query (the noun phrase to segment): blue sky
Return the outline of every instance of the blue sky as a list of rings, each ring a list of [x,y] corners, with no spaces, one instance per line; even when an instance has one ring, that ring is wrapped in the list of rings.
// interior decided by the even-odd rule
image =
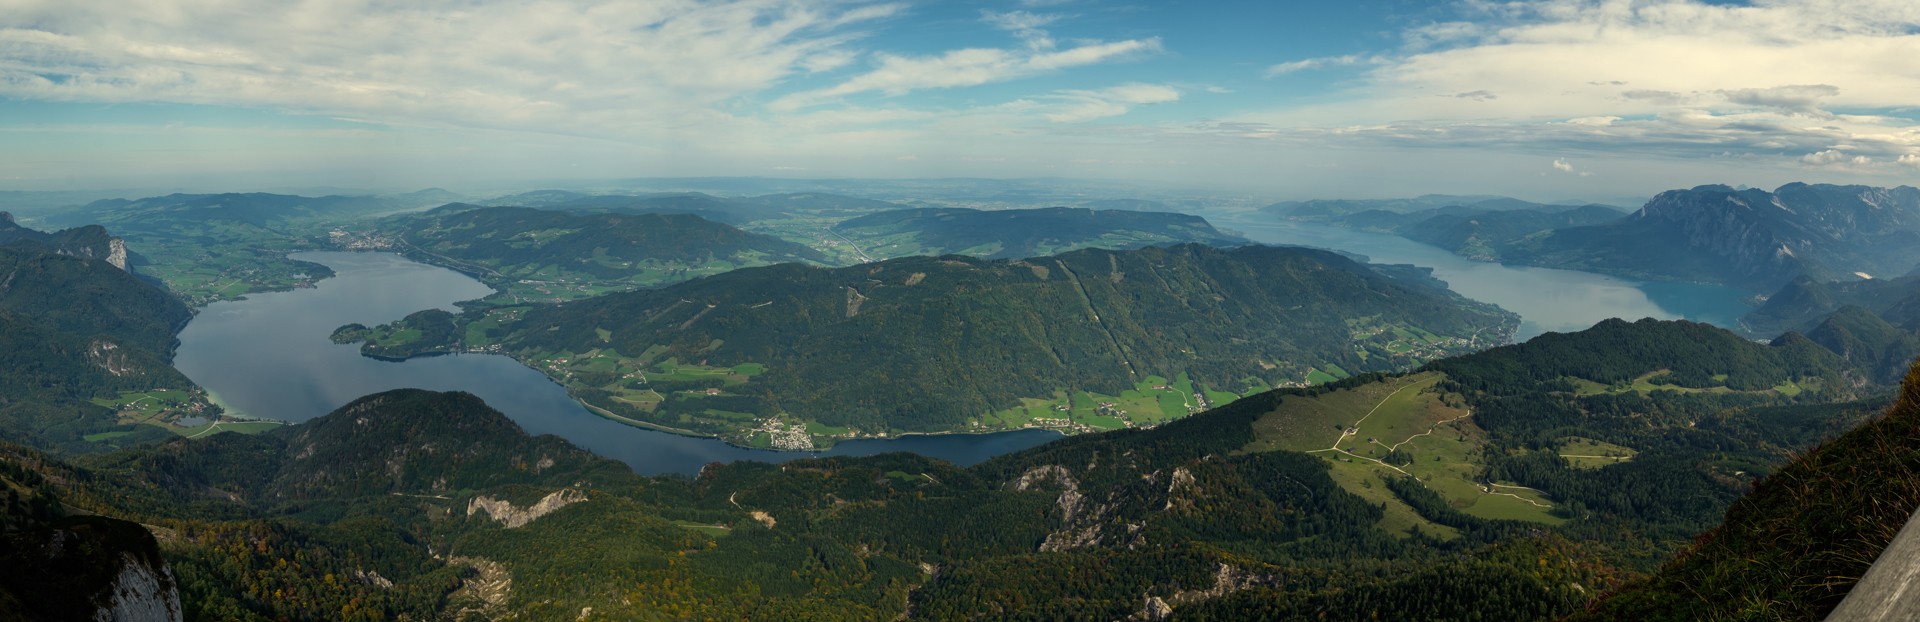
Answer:
[[[1707,182],[1769,186],[1795,180],[1895,185],[1920,175],[1920,4],[1909,0],[1674,0],[1131,2],[1060,0],[945,2],[826,0],[556,0],[551,2],[310,0],[269,8],[242,0],[154,0],[138,3],[0,0],[0,190],[188,184],[209,190],[294,185],[397,187],[503,185],[531,179],[722,175],[817,177],[1067,177],[1129,180],[1257,193],[1278,198],[1389,196],[1430,192],[1501,193],[1545,199],[1630,196]]]

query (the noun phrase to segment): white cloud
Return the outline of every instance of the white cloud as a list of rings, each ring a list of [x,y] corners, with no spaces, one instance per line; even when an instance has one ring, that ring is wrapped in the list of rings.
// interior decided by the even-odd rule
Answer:
[[[745,0],[736,2],[585,0],[537,4],[483,0],[432,0],[403,4],[308,2],[268,10],[245,0],[157,0],[134,3],[77,3],[58,0],[0,0],[0,96],[47,100],[110,102],[163,102],[264,107],[368,119],[387,124],[503,128],[649,141],[673,136],[680,128],[733,121],[727,102],[765,90],[795,74],[830,71],[853,62],[861,27],[899,13],[901,5],[864,2],[823,3],[806,0]]]
[[[1159,51],[1162,46],[1158,38],[1089,43],[1070,48],[1042,51],[1021,51],[992,48],[973,48],[950,51],[940,56],[914,57],[879,54],[876,68],[832,87],[790,95],[773,103],[774,109],[787,110],[813,105],[832,98],[862,93],[875,92],[896,97],[917,90],[973,86],[1009,80],[1131,57]]]
[[[1552,163],[1553,168],[1560,171],[1570,173],[1574,172],[1574,167],[1564,159],[1555,159]]]
[[[1125,114],[1134,106],[1167,103],[1178,101],[1180,97],[1179,91],[1169,86],[1134,83],[1094,91],[1080,90],[1061,91],[1049,97],[1065,102],[1053,111],[1044,114],[1044,118],[1054,123],[1075,123]]]
[[[1904,165],[1920,168],[1920,154],[1906,154],[1899,156],[1897,162]]]
[[[1378,57],[1365,57],[1358,55],[1344,55],[1340,56],[1312,58],[1281,63],[1270,66],[1264,74],[1269,78],[1282,75],[1305,71],[1336,67],[1352,66],[1362,64],[1380,64],[1386,62],[1384,58]]]
[[[1403,33],[1404,49],[1383,56],[1354,87],[1321,103],[1235,115],[1205,130],[1254,127],[1269,140],[1321,140],[1328,145],[1514,149],[1548,153],[1578,151],[1648,154],[1679,158],[1754,157],[1790,164],[1839,144],[1854,147],[1841,164],[1860,167],[1920,151],[1920,121],[1909,118],[1920,89],[1920,3],[1909,0],[1756,0],[1745,5],[1683,0],[1542,0],[1523,2],[1476,0],[1464,3],[1473,19],[1417,27]],[[1273,74],[1360,62],[1359,58],[1331,57],[1276,65]]]

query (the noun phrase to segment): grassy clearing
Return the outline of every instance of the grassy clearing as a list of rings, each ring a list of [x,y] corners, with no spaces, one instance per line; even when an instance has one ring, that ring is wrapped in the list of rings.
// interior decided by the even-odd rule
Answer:
[[[1549,514],[1553,503],[1525,489],[1490,488],[1477,481],[1484,466],[1486,433],[1474,425],[1457,398],[1433,390],[1445,376],[1436,372],[1395,378],[1309,398],[1286,397],[1276,409],[1254,422],[1255,440],[1242,451],[1292,450],[1313,453],[1335,463],[1336,478],[1349,491],[1375,501],[1383,495],[1391,497],[1384,484],[1384,477],[1412,476],[1438,493],[1453,507],[1475,517],[1557,524],[1563,520]],[[1432,534],[1438,526],[1424,520],[1410,520],[1394,513],[1389,504],[1389,520],[1383,519],[1382,528],[1403,533],[1415,527]],[[1385,462],[1393,452],[1398,464]]]
[[[1671,373],[1671,370],[1656,370],[1635,378],[1630,382],[1619,383],[1608,385],[1581,378],[1567,378],[1575,386],[1575,395],[1586,396],[1635,392],[1645,395],[1655,391],[1675,391],[1683,393],[1699,393],[1728,394],[1742,392],[1723,386],[1718,386],[1705,388],[1685,387],[1668,384],[1661,384],[1655,381]],[[1769,390],[1788,397],[1796,396],[1810,388],[1789,380],[1784,380]],[[1714,380],[1724,382],[1728,376],[1723,374],[1713,376]],[[1762,391],[1754,391],[1748,393],[1758,393]]]
[[[1051,399],[1023,398],[1021,406],[989,414],[976,420],[971,427],[981,430],[1041,427],[1073,432],[1105,431],[1133,427],[1150,427],[1208,409],[1224,405],[1240,398],[1241,394],[1213,389],[1194,383],[1187,374],[1182,373],[1173,379],[1155,375],[1148,376],[1131,389],[1112,395],[1084,391],[1068,394],[1065,389],[1058,389]]]
[[[1420,515],[1388,489],[1382,475],[1385,470],[1369,462],[1342,456],[1336,456],[1329,459],[1332,466],[1329,472],[1330,476],[1345,489],[1374,504],[1382,506],[1384,511],[1382,518],[1375,524],[1377,528],[1400,537],[1406,537],[1417,531],[1446,540],[1457,538],[1459,534],[1456,529],[1431,522]]]
[[[1558,452],[1572,467],[1585,469],[1598,468],[1631,460],[1637,453],[1635,449],[1582,437],[1567,437]]]
[[[674,520],[673,523],[680,527],[701,533],[716,538],[730,535],[732,528],[724,525],[699,523],[694,521],[680,520]]]

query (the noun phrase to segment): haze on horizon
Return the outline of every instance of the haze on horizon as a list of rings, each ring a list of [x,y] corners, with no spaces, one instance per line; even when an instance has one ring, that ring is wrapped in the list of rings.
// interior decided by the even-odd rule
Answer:
[[[240,190],[272,186],[412,187],[666,176],[755,176],[817,178],[1054,177],[1121,180],[1268,193],[1278,198],[1371,197],[1439,192],[1512,195],[1546,199],[1635,196],[1708,182],[1773,187],[1791,181],[1900,185],[1920,175],[1920,3],[1903,0],[1356,1],[1352,3],[1008,1],[970,3],[836,0],[494,2],[455,0],[401,3],[307,1],[270,12],[237,0],[76,3],[54,0],[0,0],[0,191],[142,186]]]

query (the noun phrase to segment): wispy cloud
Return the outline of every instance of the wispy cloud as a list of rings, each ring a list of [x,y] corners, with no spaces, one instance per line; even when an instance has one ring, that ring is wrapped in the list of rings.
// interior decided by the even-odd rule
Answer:
[[[1376,56],[1344,55],[1338,56],[1311,58],[1281,63],[1270,66],[1264,74],[1269,78],[1298,72],[1323,69],[1334,67],[1344,67],[1365,64],[1381,64],[1387,62],[1385,58]]]
[[[392,122],[528,129],[641,138],[730,115],[722,104],[766,89],[797,73],[830,71],[854,61],[861,26],[896,15],[903,6],[889,3],[823,3],[794,0],[731,2],[579,0],[562,4],[441,0],[405,4],[304,3],[270,11],[244,0],[157,0],[132,4],[16,0],[0,10],[0,97],[104,102],[163,102],[271,107]]]
[[[1064,105],[1044,115],[1047,120],[1057,123],[1075,123],[1125,114],[1134,106],[1178,102],[1181,92],[1169,86],[1137,83],[1117,86],[1099,90],[1068,90],[1057,93],[1052,98],[1062,101]]]
[[[1228,119],[1234,128],[1261,127],[1268,138],[1325,140],[1330,144],[1380,144],[1440,148],[1489,148],[1702,157],[1760,157],[1787,165],[1879,167],[1920,158],[1920,122],[1888,111],[1912,110],[1920,80],[1920,3],[1903,0],[1758,0],[1748,5],[1709,4],[1695,0],[1544,0],[1532,2],[1468,2],[1471,19],[1419,27],[1405,32],[1403,51],[1364,59],[1357,56],[1319,58],[1274,65],[1268,75],[1377,62],[1351,90],[1324,103],[1239,115]]]
[[[773,102],[772,109],[789,111],[830,101],[836,98],[865,93],[878,93],[888,96],[901,96],[917,90],[976,86],[1034,76],[1072,68],[1137,57],[1162,51],[1161,40],[1157,37],[1111,41],[1087,41],[1075,46],[1061,48],[1043,27],[1058,20],[1060,16],[1019,11],[1001,13],[983,12],[982,21],[1011,33],[1025,43],[1025,49],[993,48],[964,48],[930,56],[912,56],[876,53],[873,69],[833,86],[790,94]]]

